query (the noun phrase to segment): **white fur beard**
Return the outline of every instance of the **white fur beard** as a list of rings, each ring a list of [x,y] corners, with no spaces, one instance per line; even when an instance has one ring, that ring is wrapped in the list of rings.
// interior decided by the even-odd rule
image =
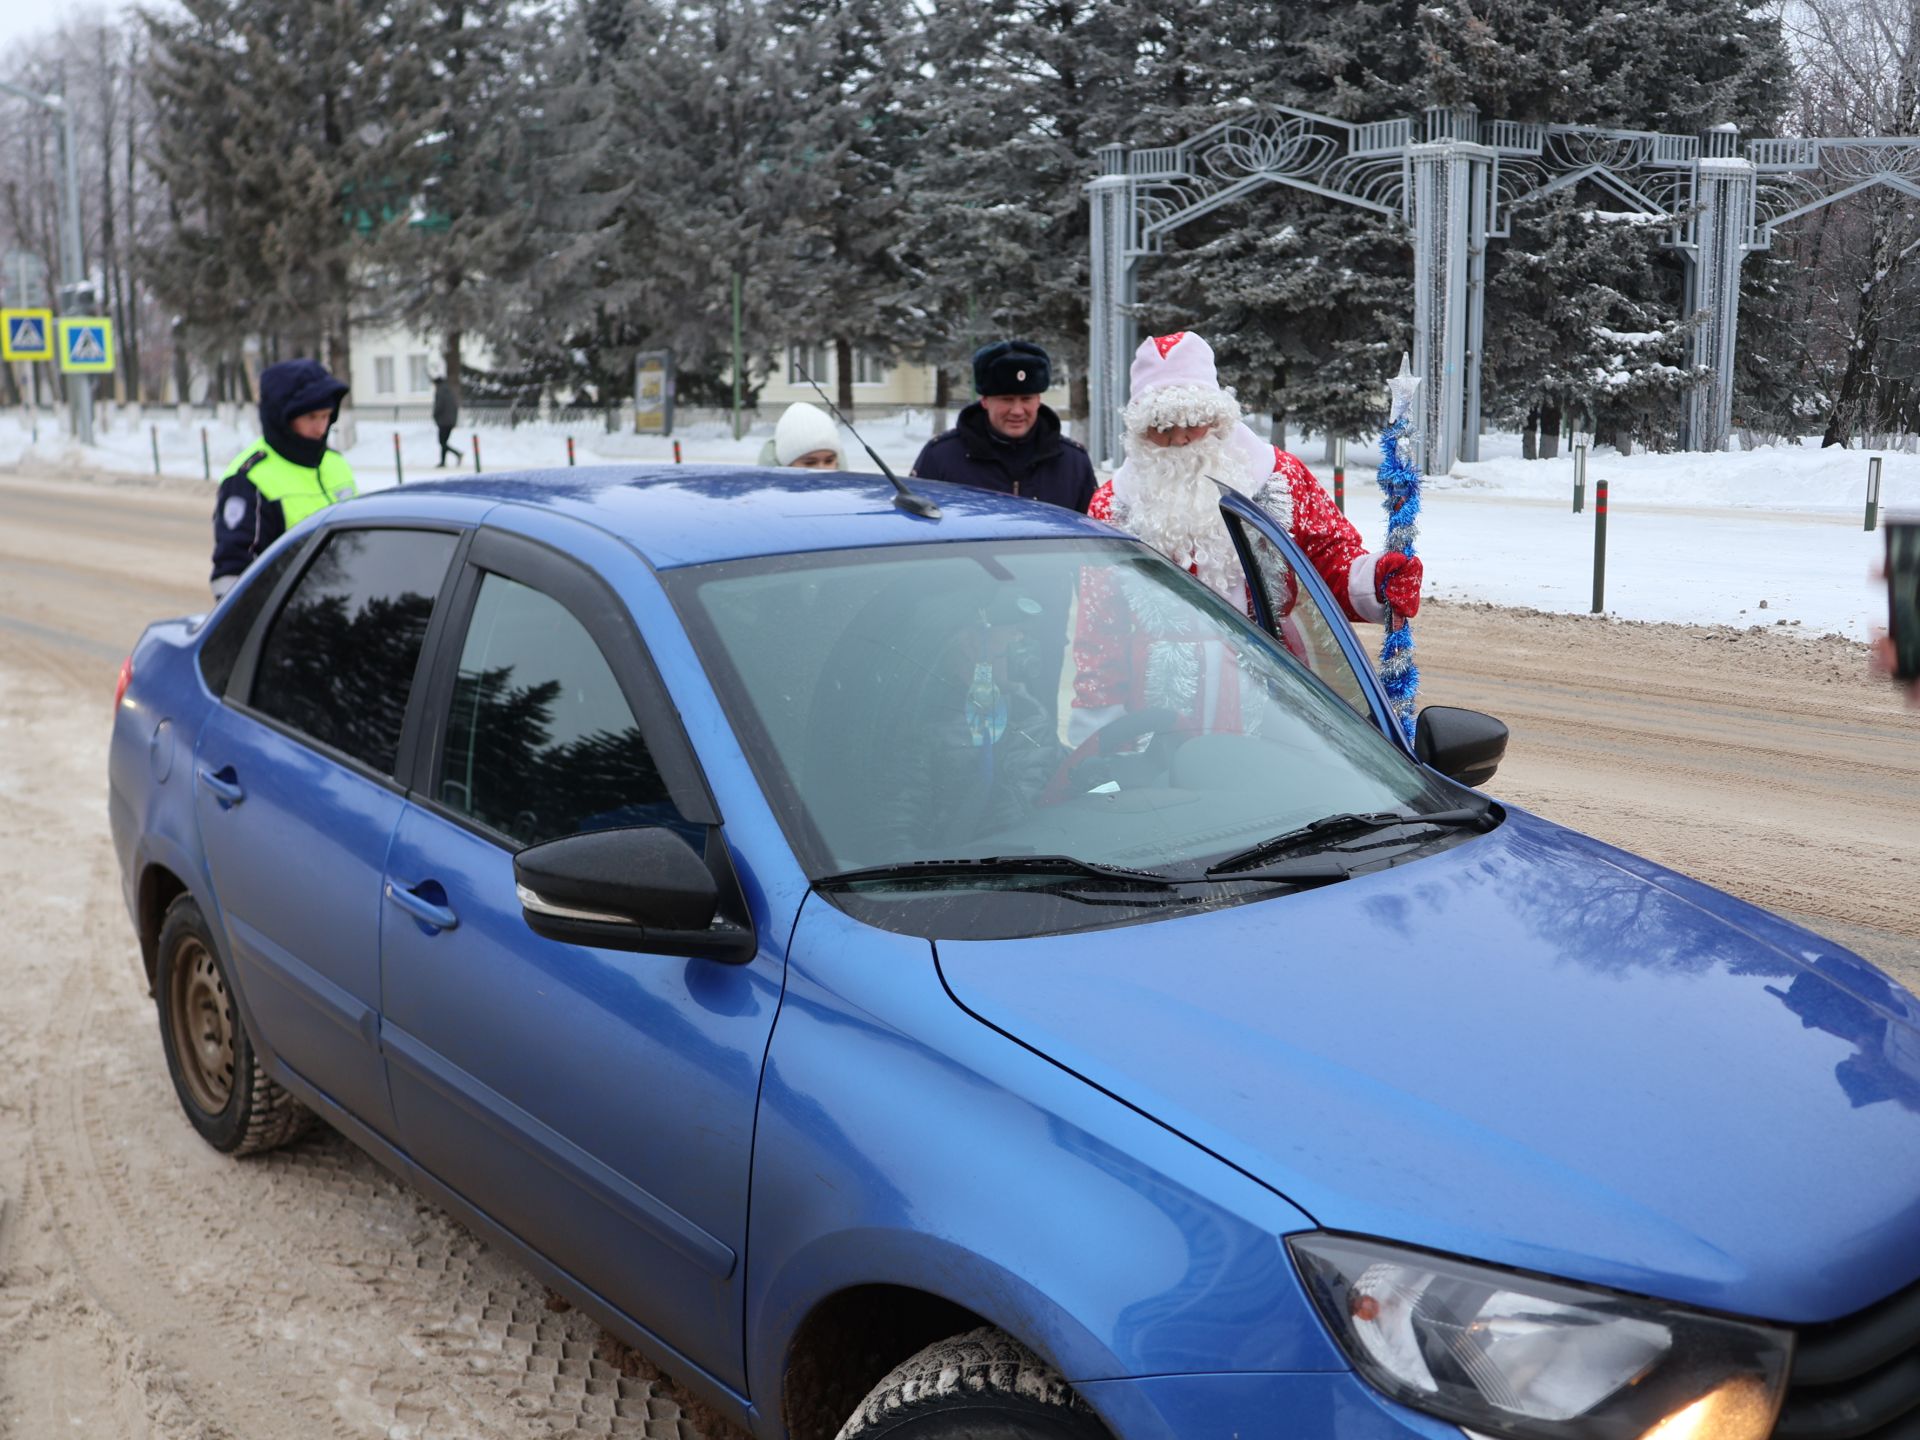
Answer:
[[[1187,446],[1155,447],[1130,434],[1128,462],[1114,477],[1115,521],[1181,567],[1193,568],[1202,581],[1237,606],[1245,603],[1245,577],[1221,516],[1214,479],[1227,480],[1236,461],[1224,436],[1215,431]]]

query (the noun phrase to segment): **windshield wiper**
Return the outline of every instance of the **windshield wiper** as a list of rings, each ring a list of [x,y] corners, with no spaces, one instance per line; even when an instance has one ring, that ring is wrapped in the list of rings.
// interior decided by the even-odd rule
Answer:
[[[1301,827],[1270,838],[1213,864],[1206,872],[1207,878],[1220,878],[1234,872],[1243,871],[1290,852],[1332,846],[1338,842],[1391,829],[1415,826],[1490,829],[1492,806],[1484,805],[1417,814],[1390,812],[1344,813],[1325,816]]]
[[[1042,878],[1090,880],[1137,889],[1161,891],[1174,889],[1176,881],[1154,873],[1107,865],[1061,854],[1037,854],[918,860],[853,869],[818,878],[813,882],[817,887],[836,888],[868,882],[970,881],[980,879],[1038,877]]]

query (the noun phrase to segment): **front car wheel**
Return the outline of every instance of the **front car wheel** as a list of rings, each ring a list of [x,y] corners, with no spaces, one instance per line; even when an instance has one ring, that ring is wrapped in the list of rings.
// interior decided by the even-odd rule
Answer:
[[[1000,1330],[987,1326],[932,1344],[900,1364],[881,1379],[839,1431],[836,1440],[1028,1440],[1110,1440],[1108,1433],[1062,1377],[1035,1353]]]

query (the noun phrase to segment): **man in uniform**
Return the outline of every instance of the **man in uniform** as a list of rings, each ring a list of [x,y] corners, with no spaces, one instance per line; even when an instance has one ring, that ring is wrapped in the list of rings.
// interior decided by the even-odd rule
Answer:
[[[961,411],[955,427],[927,442],[916,461],[911,474],[1039,500],[1085,513],[1097,488],[1093,468],[1084,447],[1063,435],[1058,414],[1039,400],[1052,383],[1050,357],[1037,343],[1012,339],[982,347],[973,357],[974,384],[981,398]]]
[[[354,478],[344,457],[328,448],[326,439],[349,387],[313,360],[292,360],[269,366],[259,376],[261,439],[237,456],[224,475],[216,501],[211,586],[215,600],[222,598],[255,559],[285,532],[310,515],[355,493]]]

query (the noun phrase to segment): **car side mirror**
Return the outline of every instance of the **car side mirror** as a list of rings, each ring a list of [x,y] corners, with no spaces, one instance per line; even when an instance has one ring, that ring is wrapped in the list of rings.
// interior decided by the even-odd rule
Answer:
[[[1509,728],[1495,717],[1470,709],[1430,705],[1419,712],[1416,723],[1415,748],[1417,758],[1440,773],[1469,786],[1481,786],[1495,775],[1509,740]]]
[[[516,888],[529,928],[546,938],[596,947],[743,961],[755,952],[751,927],[723,917],[724,884],[680,833],[658,826],[587,832],[531,846],[514,856]],[[735,886],[730,869],[725,879],[727,889]]]

